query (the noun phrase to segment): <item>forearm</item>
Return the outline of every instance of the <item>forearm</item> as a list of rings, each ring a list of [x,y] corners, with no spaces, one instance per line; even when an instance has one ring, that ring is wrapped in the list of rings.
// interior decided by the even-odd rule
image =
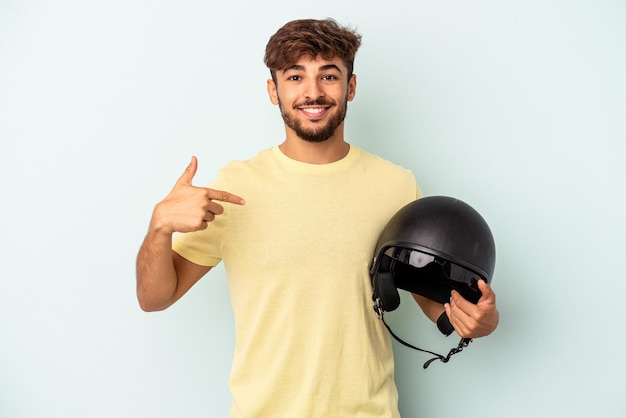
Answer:
[[[137,284],[137,297],[141,308],[145,311],[152,311],[161,310],[167,308],[173,301],[177,286],[177,274],[173,263],[171,246],[172,242],[172,235],[151,228],[146,236],[137,256],[136,272]]]
[[[137,296],[141,308],[146,311],[163,310],[175,302],[212,268],[199,265],[185,259],[172,251],[172,233],[177,232],[185,233],[207,229],[207,224],[223,213],[224,208],[217,201],[241,205],[245,203],[242,198],[224,191],[192,186],[192,180],[197,168],[197,160],[194,156],[191,162],[170,193],[155,206],[150,224],[149,230],[139,251],[136,264]]]
[[[443,305],[439,303],[417,294],[412,293],[413,297],[420,307],[426,316],[436,323],[441,314],[446,310]]]

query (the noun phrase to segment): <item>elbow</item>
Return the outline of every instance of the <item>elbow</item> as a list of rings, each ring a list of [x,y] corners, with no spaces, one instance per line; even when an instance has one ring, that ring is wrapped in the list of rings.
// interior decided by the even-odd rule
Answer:
[[[162,310],[164,309],[160,309],[155,305],[151,304],[147,302],[145,302],[139,301],[139,305],[142,311],[147,312],[156,312]]]
[[[137,296],[138,304],[142,311],[147,312],[156,312],[164,310],[172,304],[170,302],[147,296],[138,291]]]
[[[156,312],[161,311],[166,309],[169,305],[165,305],[165,306],[154,303],[147,302],[143,301],[139,301],[139,305],[142,311],[147,312]]]

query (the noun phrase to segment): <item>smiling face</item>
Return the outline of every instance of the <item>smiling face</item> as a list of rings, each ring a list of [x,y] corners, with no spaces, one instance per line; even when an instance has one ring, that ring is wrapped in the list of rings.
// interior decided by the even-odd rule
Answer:
[[[310,142],[323,142],[335,137],[343,139],[343,123],[347,109],[347,102],[353,99],[356,87],[356,76],[348,74],[349,70],[341,59],[327,60],[318,57],[314,59],[303,58],[293,65],[283,70],[276,71],[275,75],[276,81],[268,80],[268,93],[273,104],[279,105],[286,129],[288,139],[294,135],[303,140]]]

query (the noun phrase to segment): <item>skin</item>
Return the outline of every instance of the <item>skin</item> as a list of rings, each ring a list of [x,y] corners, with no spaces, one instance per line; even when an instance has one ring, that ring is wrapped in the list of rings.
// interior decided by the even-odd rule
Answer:
[[[450,302],[443,305],[432,301],[420,295],[415,294],[411,295],[420,306],[425,314],[435,323],[440,315],[445,311],[449,319],[457,334],[464,338],[477,338],[486,336],[492,333],[497,327],[499,320],[499,313],[496,307],[496,296],[489,284],[481,280],[477,283],[483,295],[475,305],[465,299],[457,292],[453,290],[451,294]]]
[[[273,104],[279,106],[282,114],[296,123],[306,130],[315,131],[327,124],[343,112],[348,102],[353,100],[356,90],[356,75],[348,76],[348,70],[341,60],[337,59],[330,61],[319,59],[302,59],[292,66],[276,72],[276,83],[271,79],[267,81],[267,89],[270,100]],[[285,123],[286,139],[279,147],[285,155],[295,160],[313,164],[323,164],[335,162],[346,156],[350,147],[344,140],[344,124],[343,119],[326,141],[315,142],[303,140],[289,123]],[[318,100],[329,104],[327,105],[306,105],[305,103]]]
[[[276,83],[271,79],[267,80],[267,90],[270,101],[280,109],[284,122],[286,139],[279,146],[280,150],[291,159],[311,164],[325,164],[335,162],[345,157],[351,147],[344,139],[344,120],[347,104],[355,97],[357,81],[355,74],[349,75],[346,65],[339,59],[327,60],[317,57],[313,59],[303,58],[290,67],[276,72]],[[240,197],[228,192],[193,186],[192,182],[198,166],[197,158],[193,157],[190,163],[169,194],[155,206],[147,235],[140,249],[137,259],[137,296],[141,308],[146,311],[165,310],[181,297],[212,268],[192,263],[171,250],[173,232],[189,232],[203,229],[218,216],[223,213],[222,203],[242,205],[246,202]],[[484,296],[475,305],[453,291],[449,303],[442,305],[418,295],[412,295],[427,316],[435,323],[444,310],[457,333],[462,337],[475,338],[490,334],[497,326],[499,318],[495,303],[495,295],[489,285],[481,281],[478,285]]]
[[[191,232],[205,229],[207,225],[223,212],[223,206],[219,202],[242,205],[246,202],[240,197],[227,192],[191,185],[198,165],[196,156],[191,161],[168,195],[155,206],[148,231],[138,253],[136,266],[137,288],[137,295],[140,306],[144,311],[156,311],[165,309],[170,306],[186,293],[198,280],[212,268],[193,263],[183,258],[172,250],[172,233],[177,232]]]

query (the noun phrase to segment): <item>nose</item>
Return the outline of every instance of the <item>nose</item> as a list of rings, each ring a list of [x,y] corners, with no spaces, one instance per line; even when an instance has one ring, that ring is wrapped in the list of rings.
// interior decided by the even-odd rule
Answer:
[[[319,79],[311,78],[306,85],[304,93],[305,98],[310,99],[316,99],[320,97],[324,96],[323,88]]]

